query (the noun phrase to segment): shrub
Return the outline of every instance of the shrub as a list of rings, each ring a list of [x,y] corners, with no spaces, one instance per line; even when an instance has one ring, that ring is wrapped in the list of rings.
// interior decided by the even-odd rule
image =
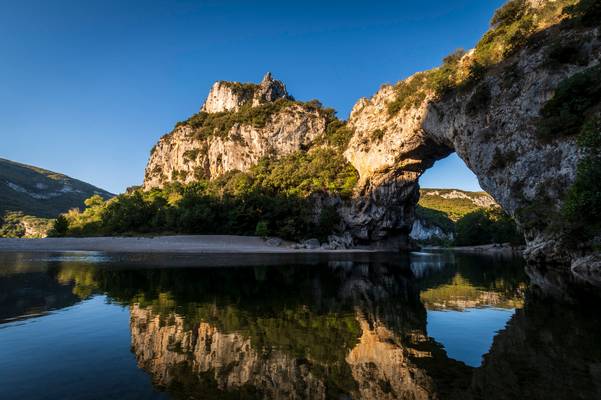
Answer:
[[[258,236],[265,237],[269,235],[268,223],[265,221],[259,221],[256,226],[255,231],[255,235]]]
[[[59,215],[54,222],[53,226],[50,232],[49,231],[49,236],[56,237],[62,237],[66,235],[68,231],[69,227],[69,224],[67,220],[64,215]]]
[[[553,97],[541,108],[537,132],[541,138],[548,140],[557,135],[567,136],[578,134],[588,114],[594,106],[598,104],[601,98],[601,66],[595,66],[562,81],[558,86]]]
[[[585,26],[596,26],[601,25],[601,0],[581,0],[576,3],[568,6],[564,8],[564,14]]]
[[[586,154],[577,167],[577,173],[575,181],[568,191],[562,209],[562,213],[568,224],[568,231],[572,241],[576,243],[593,238],[601,232],[601,117],[597,116],[588,120],[583,126],[577,142],[584,150]]]
[[[196,160],[201,151],[199,150],[201,149],[192,149],[190,150],[186,150],[183,154],[183,156],[184,160],[188,161],[192,161]]]
[[[426,96],[426,88],[425,83],[429,72],[421,72],[423,73],[418,73],[408,79],[397,83],[394,88],[396,96],[394,100],[387,105],[387,109],[389,116],[394,116],[403,109],[407,109],[412,106],[416,106],[422,102]]]
[[[380,142],[383,138],[385,134],[385,132],[381,129],[376,129],[371,132],[370,137],[373,142]]]
[[[504,25],[509,25],[519,21],[525,16],[528,6],[525,0],[511,0],[504,5],[495,12],[491,21],[491,25],[494,27],[498,27]]]
[[[519,233],[515,224],[512,219],[499,208],[486,210],[482,209],[467,214],[457,221],[455,228],[456,232],[455,241],[455,245],[480,245],[494,243],[503,243],[508,242],[514,244],[523,243],[523,236]]]
[[[325,142],[328,144],[337,148],[341,151],[343,151],[347,148],[350,141],[354,133],[354,132],[351,128],[347,126],[345,122],[341,121],[334,117],[332,117],[326,127],[325,136]]]
[[[428,93],[433,93],[436,98],[446,94],[458,84],[458,66],[460,61],[465,54],[464,49],[459,49],[444,58],[441,66],[437,68],[427,71],[418,73],[403,81],[399,81],[394,87],[396,94],[395,99],[387,105],[387,109],[389,116],[393,116],[402,110],[417,106],[424,101]]]

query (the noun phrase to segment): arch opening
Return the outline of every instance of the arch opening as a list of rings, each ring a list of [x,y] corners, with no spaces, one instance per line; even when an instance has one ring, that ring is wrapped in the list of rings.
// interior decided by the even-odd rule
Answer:
[[[409,237],[420,245],[447,245],[462,246],[493,245],[522,245],[525,239],[516,224],[488,192],[483,190],[476,175],[471,171],[463,160],[454,152],[433,162],[432,166],[425,170],[418,179],[419,195],[415,210],[415,216]]]

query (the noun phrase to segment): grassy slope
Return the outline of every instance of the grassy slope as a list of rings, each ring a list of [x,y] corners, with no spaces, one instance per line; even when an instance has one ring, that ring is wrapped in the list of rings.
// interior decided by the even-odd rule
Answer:
[[[418,217],[430,224],[441,227],[444,231],[448,232],[453,229],[453,223],[466,214],[489,204],[493,206],[496,204],[486,192],[472,192],[454,189],[420,189],[420,197],[417,212]]]
[[[52,218],[75,207],[83,208],[85,199],[97,193],[106,198],[113,197],[111,193],[86,183],[58,173],[0,158],[0,216],[9,211],[18,211],[24,214],[39,217]],[[18,185],[17,190],[8,185]],[[48,198],[36,198],[36,196],[50,197]]]

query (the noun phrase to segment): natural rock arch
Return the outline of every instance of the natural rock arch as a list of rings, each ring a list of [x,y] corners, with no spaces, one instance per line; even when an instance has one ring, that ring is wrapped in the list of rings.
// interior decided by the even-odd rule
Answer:
[[[359,200],[344,215],[356,238],[373,241],[396,236],[400,243],[405,242],[413,220],[413,210],[418,198],[418,179],[435,162],[454,151],[478,177],[481,187],[493,197],[509,215],[513,217],[524,232],[527,243],[526,257],[532,261],[569,263],[579,256],[563,248],[561,241],[561,228],[551,227],[560,210],[566,190],[574,181],[578,162],[582,156],[574,138],[564,137],[546,142],[537,137],[536,126],[541,108],[553,95],[557,85],[567,77],[599,63],[601,56],[595,30],[577,32],[553,28],[545,34],[550,36],[545,45],[527,47],[490,69],[477,84],[438,98],[428,92],[422,100],[393,113],[388,112],[388,105],[395,101],[397,93],[392,85],[385,85],[370,99],[359,99],[351,113],[349,124],[355,131],[345,155],[360,173]],[[545,57],[552,43],[574,39],[590,50],[588,65],[571,65],[560,68],[548,66]],[[405,81],[410,83],[414,76]]]

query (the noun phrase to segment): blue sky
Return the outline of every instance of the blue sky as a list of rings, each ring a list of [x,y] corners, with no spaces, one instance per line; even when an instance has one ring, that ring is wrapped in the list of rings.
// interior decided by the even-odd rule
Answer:
[[[67,174],[114,192],[121,192],[128,186],[141,183],[149,151],[159,137],[171,130],[175,123],[198,111],[212,83],[217,80],[259,81],[267,70],[285,82],[291,94],[301,100],[317,99],[338,110],[340,118],[346,118],[358,98],[372,95],[383,82],[395,82],[417,71],[437,66],[443,57],[457,48],[471,48],[486,29],[491,16],[504,0],[336,1],[197,1],[30,0],[0,1],[0,157],[35,165]],[[472,190],[478,189],[477,180],[455,155],[438,162],[421,180],[422,187],[450,186]]]

